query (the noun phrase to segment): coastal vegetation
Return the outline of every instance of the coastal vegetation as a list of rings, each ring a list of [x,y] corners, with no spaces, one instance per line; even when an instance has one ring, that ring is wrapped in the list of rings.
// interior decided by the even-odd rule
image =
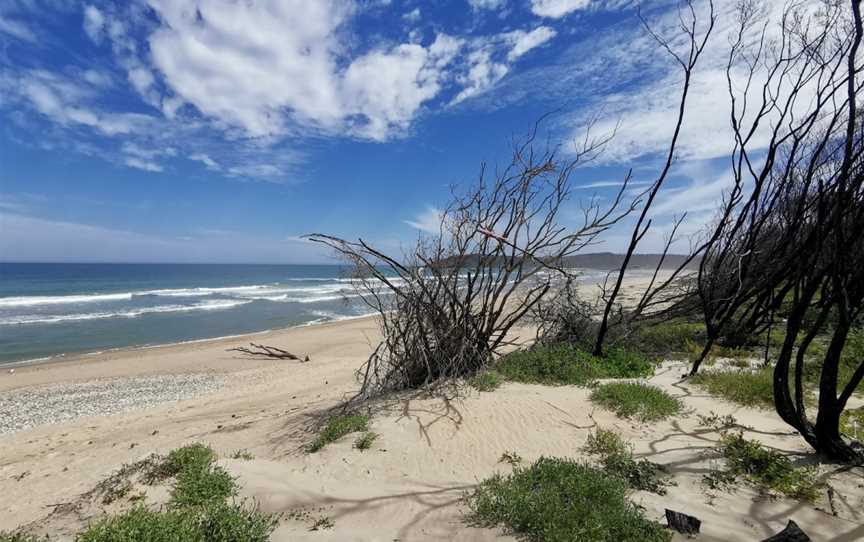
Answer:
[[[368,243],[314,233],[307,238],[332,248],[351,264],[358,293],[378,314],[383,339],[360,372],[362,388],[355,401],[409,389],[433,389],[453,379],[469,378],[478,389],[493,390],[498,378],[527,383],[586,386],[598,379],[650,376],[651,360],[684,356],[691,364],[689,376],[707,391],[746,406],[771,407],[818,452],[838,461],[860,461],[864,447],[840,431],[843,411],[864,380],[861,331],[864,306],[864,211],[864,140],[857,97],[857,56],[862,40],[860,1],[819,3],[819,17],[794,4],[785,6],[777,28],[780,47],[767,46],[765,14],[752,1],[738,4],[734,18],[722,23],[738,28],[728,46],[727,78],[737,82],[743,74],[747,85],[730,84],[732,167],[729,192],[718,202],[714,220],[690,238],[686,255],[670,255],[686,212],[664,228],[665,246],[649,275],[648,286],[634,298],[622,302],[622,285],[644,237],[653,233],[652,207],[671,175],[686,114],[691,82],[720,15],[711,2],[698,11],[689,2],[676,37],[667,36],[642,19],[647,32],[680,70],[679,106],[669,118],[673,130],[660,165],[645,189],[633,189],[629,172],[615,197],[601,204],[592,199],[578,228],[564,223],[561,213],[572,197],[571,172],[598,157],[613,135],[587,136],[568,156],[557,147],[538,144],[538,126],[514,144],[511,160],[492,175],[483,166],[477,183],[454,189],[433,232],[422,235],[407,256],[392,256]],[[600,298],[587,301],[578,291],[578,274],[565,263],[611,228],[626,221],[633,229],[618,268],[600,285]],[[677,412],[674,401],[641,384],[611,384],[593,392],[594,399],[624,415],[656,420]],[[502,356],[513,328],[529,320],[538,330],[534,344]],[[754,103],[744,98],[750,84],[762,86]],[[797,96],[804,92],[821,98],[804,106]],[[699,368],[725,358],[729,360],[702,375]],[[753,138],[768,124],[777,128],[766,138]]]
[[[619,417],[636,419],[642,422],[650,422],[663,420],[680,412],[683,406],[682,402],[661,389],[641,382],[614,382],[603,384],[594,389],[589,397],[591,401],[603,407],[616,413]]]
[[[331,416],[326,421],[317,436],[307,447],[307,452],[312,453],[319,451],[329,444],[334,442],[344,436],[356,432],[367,432],[370,419],[369,415],[356,413],[350,413]]]
[[[665,542],[671,539],[671,533],[658,523],[648,520],[640,509],[627,499],[628,488],[624,481],[590,465],[566,459],[543,457],[527,467],[517,466],[511,475],[496,475],[483,481],[466,499],[470,512],[467,520],[474,525],[488,527],[503,526],[509,531],[524,539],[538,542],[578,540],[588,542],[608,542],[624,540],[638,540],[648,542]]]

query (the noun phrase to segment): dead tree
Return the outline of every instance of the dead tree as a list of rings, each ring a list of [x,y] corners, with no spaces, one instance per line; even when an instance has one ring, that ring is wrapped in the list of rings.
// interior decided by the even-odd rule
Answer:
[[[699,19],[692,0],[685,0],[680,19],[680,29],[687,38],[686,53],[680,53],[668,39],[656,33],[640,13],[640,18],[646,30],[663,49],[672,57],[682,70],[683,77],[678,110],[673,132],[664,163],[657,177],[650,187],[632,233],[623,261],[610,291],[603,287],[603,297],[605,304],[593,350],[594,356],[602,356],[604,343],[609,327],[609,319],[615,306],[620,289],[632,257],[640,242],[651,228],[652,222],[648,215],[651,207],[669,174],[675,159],[676,148],[685,116],[685,109],[693,74],[714,27],[716,19],[713,0],[709,0],[709,12],[705,26],[700,37]],[[667,281],[655,286],[656,278],[671,245],[678,227],[685,217],[685,215],[676,220],[672,234],[669,238],[650,284],[633,315],[641,314],[660,292],[668,292],[669,287],[691,260],[697,256],[698,251],[691,251],[690,257],[673,272]]]
[[[535,150],[537,126],[522,143],[514,143],[511,162],[490,179],[484,166],[476,183],[465,191],[453,190],[451,202],[442,212],[437,232],[421,236],[410,254],[390,255],[362,240],[350,241],[323,234],[311,234],[307,238],[329,246],[354,266],[354,283],[362,298],[377,314],[383,339],[360,371],[362,383],[359,399],[386,392],[424,386],[471,374],[486,366],[512,338],[511,329],[548,294],[556,277],[569,272],[561,266],[565,258],[581,250],[634,209],[639,200],[624,203],[627,181],[610,204],[603,209],[592,200],[584,209],[582,226],[575,229],[562,224],[562,208],[570,199],[570,175],[575,167],[594,158],[604,142],[587,138],[574,159],[559,160],[556,146]]]
[[[864,118],[859,111],[861,62],[858,53],[862,39],[861,0],[823,1],[815,13],[809,5],[789,4],[783,12],[776,39],[769,37],[769,23],[762,20],[754,2],[740,6],[740,28],[727,65],[734,138],[733,183],[702,259],[698,275],[698,292],[704,314],[708,340],[700,357],[694,361],[690,374],[695,374],[714,342],[721,339],[734,341],[778,327],[786,333],[774,365],[774,397],[776,410],[783,420],[796,429],[813,448],[834,459],[847,461],[862,457],[861,446],[847,443],[839,433],[839,418],[849,398],[864,376],[864,359],[844,386],[837,381],[840,358],[850,330],[861,321],[864,300],[864,164],[862,158]],[[805,363],[819,363],[819,402],[815,424],[807,413],[804,381]],[[828,334],[828,346],[821,359],[813,360],[807,350],[819,334]]]
[[[233,351],[256,357],[264,357],[278,359],[296,360],[302,362],[309,362],[309,355],[301,357],[284,350],[277,347],[253,343],[250,342],[250,347],[236,347],[227,350]]]

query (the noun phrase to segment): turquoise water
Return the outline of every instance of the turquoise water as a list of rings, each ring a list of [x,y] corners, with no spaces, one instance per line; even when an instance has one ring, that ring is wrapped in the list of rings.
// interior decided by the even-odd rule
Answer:
[[[369,311],[355,296],[350,280],[344,278],[344,267],[322,265],[227,265],[145,264],[42,264],[0,263],[0,364],[72,354],[90,353],[116,348],[151,345],[211,338],[353,317]]]

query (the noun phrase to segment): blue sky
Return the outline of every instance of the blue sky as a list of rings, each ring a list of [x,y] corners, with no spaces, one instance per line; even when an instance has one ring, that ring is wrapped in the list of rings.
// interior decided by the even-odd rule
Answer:
[[[629,167],[638,183],[652,180],[670,132],[681,73],[639,26],[634,3],[626,0],[391,0],[142,0],[92,3],[57,0],[4,0],[0,8],[0,260],[36,261],[320,262],[330,257],[298,237],[312,231],[371,240],[393,251],[410,242],[433,219],[451,184],[474,181],[483,160],[494,164],[507,158],[508,138],[526,131],[544,112],[557,111],[543,126],[553,140],[566,143],[581,134],[589,118],[597,117],[596,133],[620,127],[599,161],[575,173],[574,221],[581,196],[609,197]],[[733,22],[725,16],[698,74],[673,175],[653,214],[658,227],[640,251],[657,250],[674,215],[689,211],[688,233],[707,221],[727,182],[728,148],[723,44]],[[657,28],[674,36],[678,2],[643,0],[643,11]],[[627,224],[609,233],[595,250],[622,250]],[[730,15],[732,0],[717,2],[721,15]]]

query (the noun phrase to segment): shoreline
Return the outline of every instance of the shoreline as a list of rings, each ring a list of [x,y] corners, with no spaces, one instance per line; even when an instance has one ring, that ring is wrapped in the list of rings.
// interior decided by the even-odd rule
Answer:
[[[84,358],[92,358],[97,356],[174,347],[203,343],[209,343],[217,341],[226,341],[276,333],[292,330],[338,323],[348,321],[375,317],[375,313],[363,314],[365,315],[337,317],[322,321],[320,319],[285,327],[272,328],[258,331],[213,337],[154,344],[124,346],[91,352],[73,353],[63,353],[45,357],[6,362],[0,362],[0,374],[21,368],[84,361]]]

